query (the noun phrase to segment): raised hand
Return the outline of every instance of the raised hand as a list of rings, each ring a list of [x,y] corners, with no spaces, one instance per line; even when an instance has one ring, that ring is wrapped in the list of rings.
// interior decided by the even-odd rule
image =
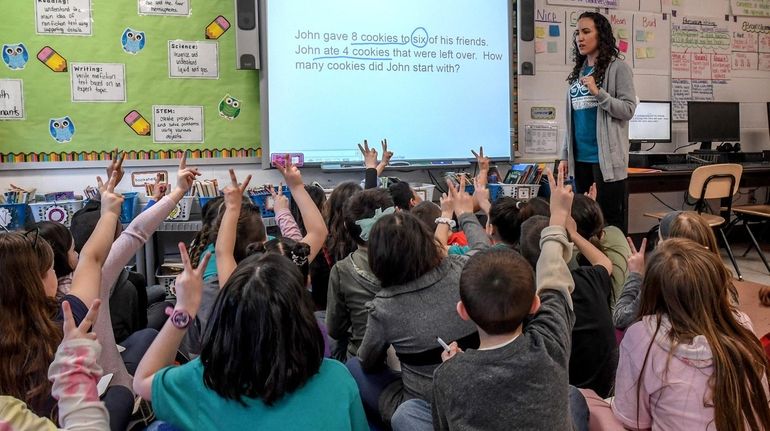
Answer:
[[[388,166],[391,159],[394,154],[393,152],[388,150],[388,146],[387,139],[383,139],[381,142],[382,150],[382,160],[378,163],[376,169],[379,177],[387,166]],[[376,151],[375,154],[376,157]]]
[[[546,169],[546,173],[549,183],[551,192],[550,205],[551,215],[550,220],[550,224],[566,227],[569,218],[571,213],[571,208],[574,195],[571,186],[564,183],[564,176],[560,170],[556,179],[554,179],[553,174],[550,169]]]
[[[459,218],[461,214],[469,213],[473,213],[474,198],[465,191],[466,183],[465,175],[461,176],[458,190],[455,188],[449,180],[447,182],[449,194],[453,201],[453,208],[455,215]]]
[[[117,183],[120,183],[124,175],[124,171],[122,167],[125,157],[125,152],[119,152],[117,146],[111,153],[111,159],[109,164],[106,169],[107,178],[110,178],[112,176],[113,172],[117,172]]]
[[[287,197],[283,193],[283,184],[281,183],[279,187],[277,192],[272,185],[268,185],[267,189],[270,193],[271,197],[273,200],[273,208],[276,213],[280,210],[289,210],[289,201]]]
[[[304,187],[304,185],[300,171],[292,162],[289,154],[287,154],[285,158],[285,165],[281,164],[278,160],[275,164],[277,169],[281,172],[288,187],[291,189],[298,187]],[[376,160],[376,149],[375,151],[375,162]]]
[[[449,194],[443,193],[440,199],[441,216],[447,218],[451,218],[453,214],[454,210],[454,202],[453,197]],[[448,180],[449,188],[453,187]]]
[[[566,179],[569,173],[569,168],[568,161],[566,160],[562,160],[559,162],[558,169],[558,173],[564,177]]]
[[[89,309],[87,314],[80,324],[76,325],[72,314],[71,307],[68,301],[63,301],[61,305],[63,314],[63,342],[72,340],[83,339],[96,340],[96,334],[90,331],[96,320],[101,302],[99,299],[95,299]]]
[[[639,250],[637,250],[631,238],[627,236],[627,239],[631,252],[627,260],[627,267],[629,272],[635,272],[643,275],[645,267],[645,254],[647,243],[647,239],[645,238],[643,239]]]
[[[210,253],[206,253],[201,259],[196,269],[192,267],[185,244],[180,242],[178,245],[184,268],[183,272],[177,276],[175,283],[176,299],[176,308],[182,309],[188,312],[192,317],[196,314],[200,306],[201,302],[203,287],[203,282],[202,277],[211,255]]]
[[[373,148],[369,148],[368,142],[365,138],[362,146],[359,142],[358,147],[364,157],[364,164],[366,168],[377,168],[377,161],[378,155],[377,150]]]
[[[588,197],[594,201],[596,201],[597,195],[597,187],[595,182],[590,186],[589,191],[585,192],[584,195]]]
[[[122,206],[124,199],[123,195],[114,191],[118,181],[118,172],[114,170],[107,184],[103,183],[101,178],[97,176],[97,181],[99,186],[101,197],[101,206],[100,213],[101,215],[110,214],[120,215]]]
[[[191,189],[196,177],[201,175],[197,168],[189,167],[187,165],[187,153],[185,152],[182,157],[179,164],[177,175],[177,187],[185,193],[186,193]]]
[[[163,181],[163,173],[156,173],[155,182],[152,189],[152,200],[156,202],[160,200],[165,195],[168,190],[168,183]]]
[[[478,153],[472,149],[471,152],[476,159],[480,171],[488,172],[490,165],[490,159],[484,155],[483,146],[480,146]]]
[[[224,195],[224,200],[226,207],[240,209],[242,203],[243,195],[252,177],[248,175],[243,183],[239,183],[233,169],[229,169],[229,173],[231,181],[229,185],[225,187],[223,191]]]
[[[491,209],[490,193],[485,181],[481,181],[480,178],[474,178],[474,192],[473,197],[476,201],[482,211],[487,215]]]

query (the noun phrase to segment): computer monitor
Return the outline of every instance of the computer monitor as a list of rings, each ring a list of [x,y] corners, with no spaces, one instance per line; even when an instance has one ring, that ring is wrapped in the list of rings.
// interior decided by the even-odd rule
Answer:
[[[740,115],[738,102],[712,102],[688,101],[688,142],[701,142],[700,148],[706,150],[710,150],[712,141],[722,142],[729,141],[740,141]]]
[[[629,122],[629,141],[631,145],[631,151],[640,151],[642,143],[671,143],[672,131],[671,101],[640,101],[637,105],[633,117]]]

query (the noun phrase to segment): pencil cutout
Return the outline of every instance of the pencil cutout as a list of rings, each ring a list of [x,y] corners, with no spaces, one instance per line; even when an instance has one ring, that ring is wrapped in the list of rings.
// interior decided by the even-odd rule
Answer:
[[[133,110],[124,117],[124,121],[137,135],[144,136],[149,136],[151,133],[151,128],[149,123],[137,110]]]
[[[229,29],[231,25],[227,19],[220,15],[219,15],[206,27],[205,34],[206,39],[217,39]]]
[[[45,46],[37,53],[37,58],[50,69],[54,72],[67,72],[67,60],[49,46]]]

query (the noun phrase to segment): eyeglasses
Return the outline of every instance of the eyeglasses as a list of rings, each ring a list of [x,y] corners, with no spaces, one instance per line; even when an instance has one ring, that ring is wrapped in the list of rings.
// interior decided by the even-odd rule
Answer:
[[[10,233],[10,230],[4,225],[0,225],[0,228],[7,233]]]
[[[33,248],[33,249],[37,249],[37,245],[40,234],[40,229],[41,228],[37,227],[33,230],[29,230],[24,233],[25,238],[29,239],[31,234],[34,233]]]

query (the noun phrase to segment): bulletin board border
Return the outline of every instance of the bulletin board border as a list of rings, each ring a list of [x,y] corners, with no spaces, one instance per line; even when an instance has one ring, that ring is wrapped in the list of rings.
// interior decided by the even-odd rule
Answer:
[[[163,160],[180,159],[186,151],[189,159],[222,159],[245,158],[262,158],[262,148],[241,148],[231,149],[182,149],[160,150],[131,150],[125,151],[127,160]],[[41,162],[81,162],[111,160],[111,151],[81,151],[79,152],[30,152],[22,153],[16,152],[0,153],[0,164],[34,163]]]

